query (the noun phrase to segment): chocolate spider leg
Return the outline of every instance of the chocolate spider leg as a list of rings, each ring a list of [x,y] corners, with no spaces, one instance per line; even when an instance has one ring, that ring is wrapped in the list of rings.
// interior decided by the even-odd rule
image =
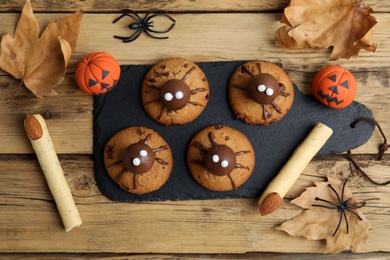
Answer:
[[[242,87],[237,85],[232,84],[234,85],[231,85],[232,87],[243,90],[247,90],[247,88],[246,87]]]
[[[126,170],[124,167],[118,174],[115,178],[115,181],[118,182],[122,177],[126,171]]]
[[[250,150],[247,150],[243,151],[235,152],[235,154],[236,156],[243,155],[250,153]]]
[[[271,103],[272,107],[279,113],[283,113],[282,112],[281,108],[276,105],[276,103],[272,102]]]
[[[138,175],[133,173],[133,189],[136,189],[137,187],[137,183],[136,176]]]
[[[198,102],[188,101],[188,103],[193,105],[196,106],[204,106]]]
[[[156,153],[160,151],[166,150],[170,147],[167,145],[163,145],[165,146],[162,146],[152,149],[154,153]]]
[[[190,68],[182,78],[181,80],[184,82],[187,80],[192,71],[193,71],[197,68],[194,66]]]
[[[164,165],[168,165],[169,163],[160,158],[156,157],[155,159],[159,164]]]
[[[228,176],[232,184],[233,189],[236,190],[237,188],[235,183],[231,175],[231,173],[230,173],[226,176]]]
[[[197,141],[196,141],[191,145],[202,152],[205,152],[203,153],[207,152],[208,148],[207,149],[204,145]]]
[[[124,161],[123,160],[119,160],[119,161],[113,163],[109,165],[108,164],[108,168],[110,168],[120,164]]]
[[[142,143],[146,144],[150,141],[151,137],[151,134],[148,134],[145,138],[140,140],[139,143]]]
[[[209,140],[212,145],[213,146],[214,146],[218,145],[216,141],[216,140],[215,136],[213,132],[209,132],[208,135]]]
[[[243,164],[237,163],[235,164],[235,168],[242,169],[250,170],[249,169],[249,167],[245,166],[241,165]]]
[[[197,89],[190,90],[190,94],[192,95],[196,94],[200,92],[206,91],[206,89],[204,88],[195,88]]]

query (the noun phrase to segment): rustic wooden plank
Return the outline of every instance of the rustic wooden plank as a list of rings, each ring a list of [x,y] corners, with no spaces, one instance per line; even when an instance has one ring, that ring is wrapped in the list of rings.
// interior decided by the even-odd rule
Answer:
[[[86,94],[79,89],[75,83],[73,75],[68,75],[60,85],[56,88],[57,96],[38,99],[24,87],[20,89],[16,96],[12,98],[12,94],[19,85],[19,81],[7,76],[0,76],[0,120],[1,124],[0,133],[0,153],[32,153],[33,150],[24,130],[23,121],[27,113],[41,113],[46,119],[47,125],[55,146],[58,153],[76,153],[78,154],[91,153],[92,149],[92,121],[93,101],[92,97]]]
[[[372,42],[378,44],[378,50],[374,53],[362,50],[358,59],[346,60],[342,59],[335,62],[328,61],[330,50],[315,49],[295,50],[282,49],[275,46],[274,32],[281,27],[279,20],[282,14],[266,13],[257,14],[245,13],[215,13],[207,14],[172,14],[177,22],[173,30],[168,33],[169,39],[165,40],[158,40],[142,35],[135,41],[131,43],[123,43],[119,40],[113,38],[113,35],[131,35],[133,31],[128,29],[128,25],[132,20],[124,19],[115,24],[111,23],[119,14],[85,14],[76,50],[73,55],[68,68],[68,72],[74,72],[77,65],[84,56],[95,51],[103,51],[108,52],[118,59],[120,64],[146,64],[153,63],[161,59],[174,56],[184,57],[195,62],[204,61],[239,60],[255,60],[259,59],[282,63],[287,68],[291,70],[308,71],[314,71],[323,66],[330,64],[340,64],[351,70],[376,71],[388,71],[388,64],[390,49],[389,39],[390,29],[387,25],[390,21],[390,17],[386,14],[377,14],[378,23],[375,27]],[[15,14],[3,14],[0,23],[1,33],[8,32],[12,34],[19,16]],[[56,20],[65,16],[65,14],[37,14],[37,18],[42,29],[51,19]],[[170,23],[165,19],[160,19],[155,22],[155,29],[161,28]]]
[[[386,133],[390,133],[389,111],[390,97],[389,79],[390,67],[388,62],[390,54],[390,29],[386,24],[390,23],[389,15],[379,14],[378,33],[374,33],[373,42],[378,43],[379,47],[376,53],[361,52],[361,56],[357,60],[328,62],[328,50],[303,50],[299,51],[280,49],[273,45],[273,33],[279,26],[277,14],[238,14],[176,14],[175,17],[178,21],[177,27],[171,32],[169,40],[160,41],[142,36],[133,43],[125,44],[110,37],[114,34],[124,35],[128,33],[127,22],[117,26],[110,22],[117,16],[113,14],[86,14],[84,19],[78,47],[71,61],[66,79],[58,88],[59,97],[41,99],[35,99],[26,91],[8,104],[6,100],[19,83],[5,76],[0,77],[0,102],[1,106],[0,117],[5,124],[1,131],[2,141],[6,145],[0,147],[0,153],[27,153],[32,152],[20,123],[26,112],[49,112],[56,115],[56,119],[51,120],[53,136],[60,153],[92,153],[92,98],[77,90],[73,73],[80,59],[92,51],[104,51],[112,53],[122,64],[150,64],[167,57],[180,56],[197,62],[204,61],[262,59],[283,64],[284,69],[289,72],[294,82],[306,93],[310,93],[311,80],[319,69],[328,64],[340,64],[353,72],[358,80],[358,91],[356,99],[370,108]],[[383,141],[377,130],[370,141],[364,146],[358,149],[358,153],[376,153],[378,144]],[[4,19],[0,21],[5,31],[12,31],[16,20],[16,15],[4,14]],[[39,18],[42,24],[55,17],[59,18],[60,14],[40,14]],[[208,38],[207,43],[202,39]],[[77,126],[70,122],[77,122]]]
[[[194,260],[199,259],[204,260],[208,259],[219,260],[237,259],[242,260],[252,259],[277,260],[285,260],[298,259],[302,260],[323,259],[328,259],[330,258],[335,260],[356,259],[387,260],[390,254],[385,252],[357,254],[347,252],[333,255],[321,254],[284,253],[277,253],[249,252],[251,253],[231,254],[152,254],[134,254],[122,253],[118,254],[112,253],[90,253],[79,255],[81,254],[69,253],[46,253],[42,254],[36,253],[26,253],[22,254],[14,253],[4,254],[6,253],[0,253],[0,258],[4,258],[8,260],[21,259],[35,260],[50,259],[72,259],[74,260],[85,259],[114,260],[148,260],[152,259],[169,260],[193,259]]]
[[[236,11],[271,11],[282,10],[290,2],[287,0],[276,1],[268,0],[263,1],[245,0],[240,1],[230,0],[217,1],[199,0],[192,1],[188,0],[160,1],[146,1],[138,0],[129,2],[123,1],[86,0],[84,1],[71,0],[61,1],[53,1],[37,0],[32,2],[35,12],[68,12],[80,9],[82,9],[87,12],[117,12],[124,9],[129,9],[147,12],[151,10],[164,10],[174,12],[206,12],[215,11],[219,12]],[[0,7],[0,12],[5,12],[20,11],[26,0],[12,0],[3,2]],[[377,1],[369,1],[374,3]]]
[[[28,155],[1,155],[0,173],[2,185],[0,199],[0,253],[38,252],[131,253],[221,253],[268,252],[311,253],[323,253],[325,249],[323,241],[309,241],[303,238],[292,237],[283,232],[275,232],[274,227],[300,213],[301,209],[288,203],[293,198],[297,197],[303,190],[329,173],[347,176],[351,174],[349,163],[341,156],[330,156],[317,159],[310,163],[296,183],[287,195],[281,208],[274,213],[265,217],[259,217],[257,199],[238,199],[216,200],[174,201],[143,203],[119,203],[111,201],[102,195],[96,186],[92,169],[93,164],[89,156],[61,156],[60,159],[84,224],[68,233],[63,230],[61,221],[46,183],[34,156]],[[389,215],[390,195],[388,187],[372,185],[352,172],[350,187],[359,201],[370,198],[381,198],[370,202],[361,210],[371,223],[370,237],[366,247],[362,248],[362,252],[390,252],[389,241],[390,237],[382,235],[390,231]],[[382,161],[374,161],[371,156],[360,156],[359,160],[371,177],[379,181],[389,178],[388,171],[390,162],[388,154]],[[53,240],[62,242],[53,244]]]
[[[141,0],[131,1],[131,4],[121,1],[88,0],[80,1],[75,0],[55,1],[36,0],[32,2],[35,12],[70,12],[78,9],[82,9],[87,12],[116,12],[125,9],[132,9],[137,11],[164,10],[175,12],[247,12],[282,11],[288,4],[290,0],[281,0],[277,1],[267,0],[260,1],[252,0],[243,0],[239,1],[231,0],[216,1],[200,0],[183,0],[161,1],[143,1]],[[20,11],[25,1],[23,0],[13,0],[9,1],[3,1],[0,7],[0,12],[7,12]],[[366,0],[362,4],[370,6],[377,12],[386,12],[390,10],[389,6],[384,1],[376,0]]]

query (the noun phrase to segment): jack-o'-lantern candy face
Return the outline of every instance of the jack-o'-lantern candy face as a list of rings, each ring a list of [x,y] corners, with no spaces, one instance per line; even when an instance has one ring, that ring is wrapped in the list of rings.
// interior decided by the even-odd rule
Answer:
[[[339,66],[331,65],[333,66],[328,66],[319,71],[314,78],[312,83],[312,87],[313,95],[322,103],[332,108],[339,109],[344,108],[351,104],[355,96],[356,92],[356,81],[354,77],[350,72]]]
[[[115,58],[111,55],[107,53],[101,52],[93,52],[88,55],[82,59],[82,61],[78,64],[75,77],[77,84],[81,90],[91,95],[98,95],[106,93],[116,86],[117,82],[119,81],[121,70],[119,65]]]

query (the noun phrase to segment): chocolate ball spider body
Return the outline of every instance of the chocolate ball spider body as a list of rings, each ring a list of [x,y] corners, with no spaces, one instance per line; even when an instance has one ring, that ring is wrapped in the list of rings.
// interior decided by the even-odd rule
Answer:
[[[163,84],[160,89],[160,101],[164,104],[167,109],[172,110],[178,110],[183,108],[189,103],[190,99],[191,92],[188,86],[184,81],[176,79],[170,79]]]
[[[151,149],[147,144],[143,143],[135,143],[128,146],[123,153],[123,164],[125,169],[135,174],[141,174],[149,171],[152,167],[154,163],[155,157],[152,147]]]
[[[144,79],[141,90],[143,107],[151,118],[164,125],[185,124],[194,120],[204,111],[209,99],[209,87],[206,76],[200,68],[195,64],[187,60],[180,58],[172,58],[161,61],[156,64],[149,70]]]
[[[228,175],[236,166],[236,155],[233,150],[229,147],[225,145],[215,145],[208,149],[204,157],[203,162],[206,168],[213,174],[220,176]]]

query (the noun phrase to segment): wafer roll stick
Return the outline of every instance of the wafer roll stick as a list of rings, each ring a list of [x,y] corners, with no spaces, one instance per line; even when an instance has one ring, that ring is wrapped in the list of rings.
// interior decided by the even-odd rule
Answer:
[[[316,125],[304,140],[296,149],[293,154],[274,179],[269,184],[259,199],[258,204],[260,207],[260,215],[266,215],[271,213],[280,207],[283,198],[287,193],[296,181],[305,168],[312,159],[323,146],[332,134],[333,133],[332,129],[321,123],[317,123]]]
[[[65,228],[67,232],[76,227],[80,226],[82,223],[78,210],[73,199],[72,194],[67,182],[63,171],[50,136],[45,122],[42,116],[38,114],[28,114],[24,122],[25,129],[33,147],[46,179],[50,190],[54,198]]]

